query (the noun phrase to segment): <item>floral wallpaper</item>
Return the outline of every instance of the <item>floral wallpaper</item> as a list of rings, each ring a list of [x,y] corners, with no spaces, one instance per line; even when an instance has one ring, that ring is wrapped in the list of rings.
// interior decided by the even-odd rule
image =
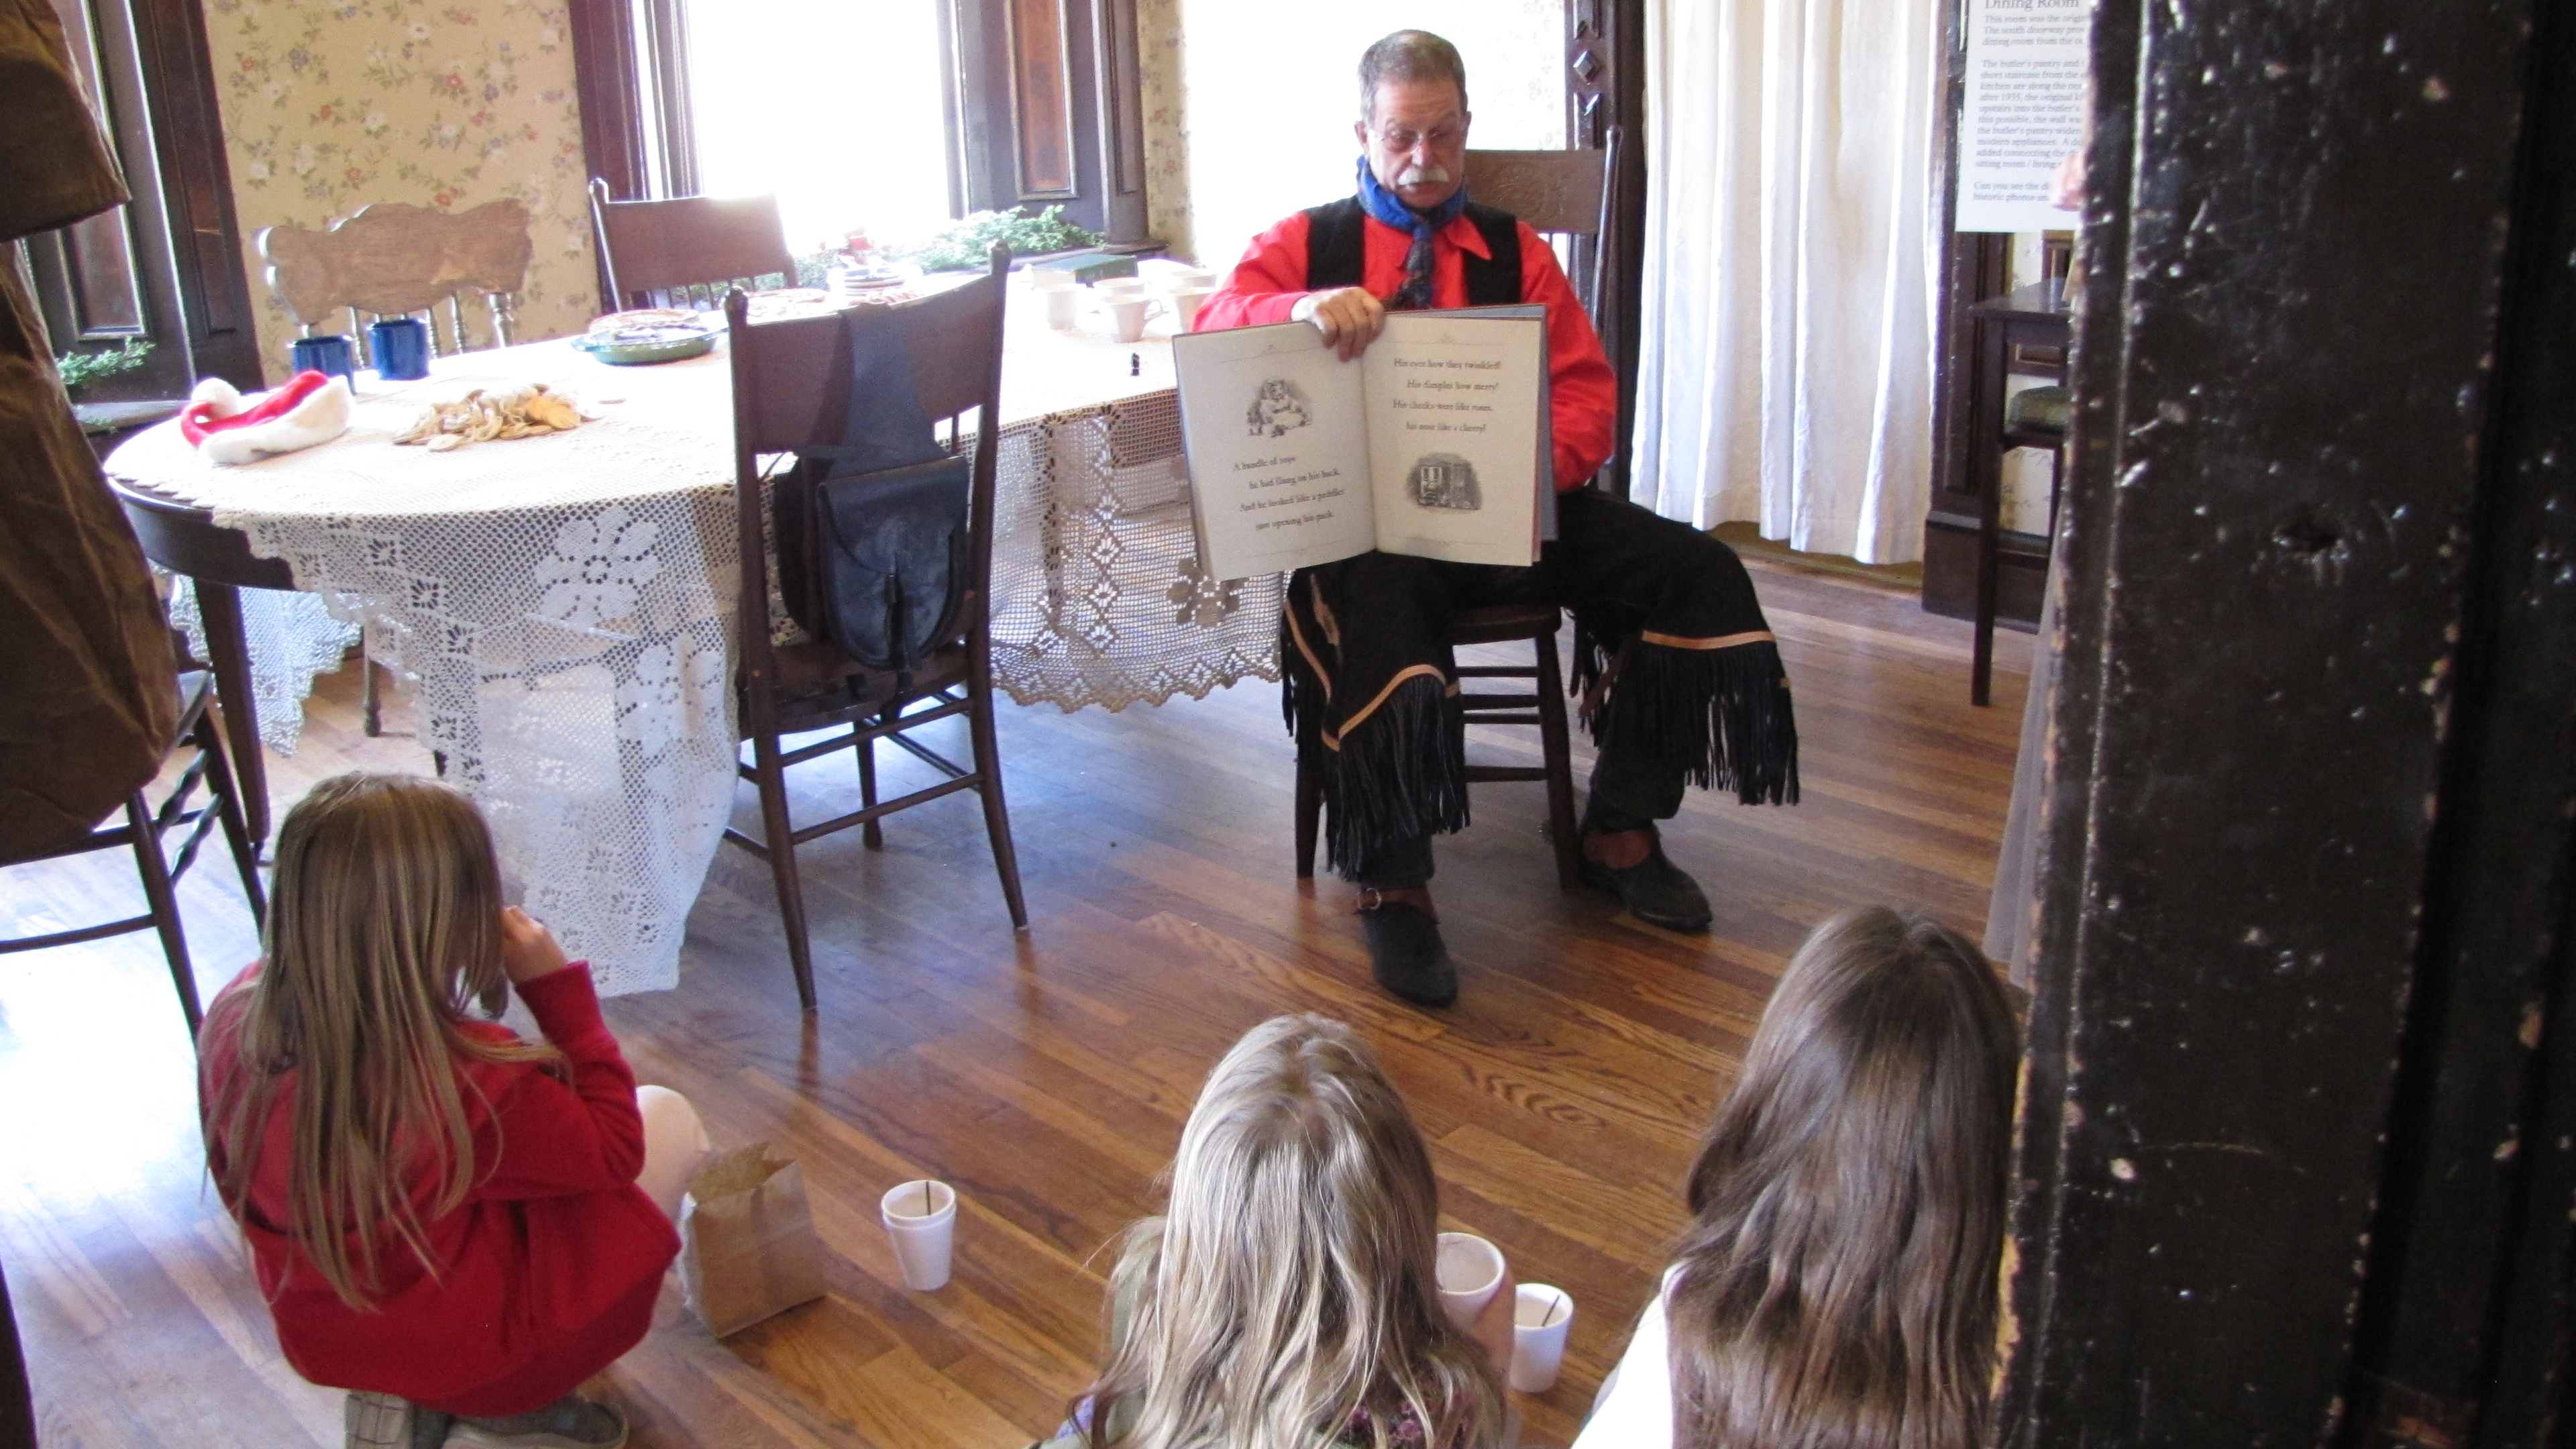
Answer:
[[[457,211],[502,198],[521,199],[531,212],[535,249],[527,286],[516,300],[516,339],[533,340],[578,331],[593,313],[596,286],[567,12],[561,3],[527,0],[204,0],[211,46],[264,365],[272,380],[284,377],[295,325],[267,287],[255,237],[270,225],[325,226],[375,202],[402,201]],[[469,302],[468,319],[484,320]]]
[[[1199,262],[1195,251],[1188,180],[1189,154],[1182,61],[1184,38],[1180,0],[1137,0],[1149,231],[1175,256]]]

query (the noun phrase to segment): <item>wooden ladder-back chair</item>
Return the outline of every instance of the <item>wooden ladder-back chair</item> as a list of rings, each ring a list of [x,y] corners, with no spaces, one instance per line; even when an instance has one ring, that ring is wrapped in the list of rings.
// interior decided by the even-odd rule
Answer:
[[[180,706],[171,749],[192,745],[197,754],[180,772],[157,808],[140,788],[127,797],[122,824],[102,826],[68,849],[0,860],[0,867],[121,848],[132,852],[148,907],[142,915],[0,941],[0,954],[63,946],[152,928],[158,934],[192,1038],[203,1020],[175,888],[192,865],[210,827],[221,824],[256,928],[264,928],[265,901],[257,869],[255,842],[244,816],[240,782],[228,765],[224,739],[208,709],[211,682],[203,667],[187,660],[177,678]],[[168,852],[167,837],[173,830],[184,831],[175,860]],[[200,787],[208,793],[204,804],[194,803]]]
[[[740,562],[737,685],[743,734],[753,745],[753,762],[737,768],[760,792],[762,839],[728,827],[725,837],[771,865],[801,1004],[809,1012],[816,1004],[808,929],[794,849],[808,841],[858,825],[867,848],[881,847],[881,818],[964,789],[979,793],[994,860],[1014,928],[1026,928],[1027,918],[1004,801],[994,722],[989,643],[989,606],[1007,249],[995,246],[988,275],[939,295],[888,307],[886,320],[902,329],[923,411],[934,422],[946,418],[953,448],[962,414],[975,415],[967,590],[958,634],[908,679],[868,668],[826,642],[774,644],[768,627],[772,559],[766,495],[771,488],[811,487],[804,472],[778,457],[799,449],[837,444],[846,422],[852,363],[840,314],[749,325],[747,295],[738,288],[726,297],[736,439],[738,540]],[[847,748],[857,750],[861,808],[800,829],[790,819],[785,776],[787,768]],[[878,799],[873,745],[887,739],[948,776],[938,783],[885,802]],[[962,767],[907,736],[920,726],[962,716],[968,720],[973,765]],[[835,732],[818,742],[786,749],[782,736],[828,729]]]
[[[1580,879],[1578,824],[1572,783],[1569,731],[1557,638],[1564,624],[1559,608],[1539,605],[1496,605],[1459,611],[1451,621],[1449,642],[1455,647],[1528,640],[1534,647],[1531,666],[1459,666],[1460,679],[1529,680],[1531,693],[1460,692],[1456,702],[1467,724],[1533,726],[1541,733],[1541,766],[1468,765],[1464,776],[1469,783],[1538,782],[1546,785],[1551,843],[1562,889],[1575,889]],[[1614,126],[1605,148],[1537,151],[1470,150],[1464,154],[1468,195],[1511,213],[1539,234],[1595,238],[1594,264],[1576,284],[1588,307],[1597,310],[1611,223],[1609,179],[1617,174],[1620,133]],[[1296,864],[1299,877],[1312,877],[1322,799],[1320,763],[1300,758],[1296,785]]]
[[[345,308],[354,345],[364,354],[366,337],[359,314],[382,318],[418,315],[428,319],[436,353],[476,350],[463,299],[477,294],[487,302],[489,317],[484,346],[510,345],[516,295],[524,288],[533,250],[528,209],[518,200],[499,200],[453,214],[406,203],[372,204],[324,232],[289,226],[267,228],[256,238],[273,291],[307,333]],[[443,306],[447,338],[438,338]]]
[[[501,200],[454,214],[400,202],[371,205],[325,231],[290,226],[270,227],[256,236],[272,290],[307,335],[345,315],[354,350],[363,363],[368,340],[362,317],[420,316],[429,326],[434,354],[477,350],[463,298],[477,294],[488,304],[482,346],[510,345],[515,295],[523,289],[533,253],[528,210],[519,200]],[[242,587],[291,589],[291,575],[282,561],[254,558],[239,531],[215,526],[210,512],[119,488],[120,498],[152,562],[193,581],[254,839],[265,840],[269,813],[237,590]],[[362,725],[368,736],[381,735],[381,694],[375,665],[365,664]]]
[[[590,204],[609,301],[606,310],[657,305],[690,306],[702,300],[711,305],[730,284],[779,275],[786,286],[796,285],[796,265],[786,245],[775,196],[612,201],[606,180],[594,177],[589,186]]]

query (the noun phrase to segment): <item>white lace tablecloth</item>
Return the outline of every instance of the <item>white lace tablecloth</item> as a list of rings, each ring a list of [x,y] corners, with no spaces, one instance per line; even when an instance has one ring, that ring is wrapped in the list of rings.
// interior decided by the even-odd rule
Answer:
[[[309,681],[365,622],[371,652],[415,683],[421,743],[445,756],[448,776],[480,801],[523,898],[613,994],[675,986],[683,925],[734,802],[737,749],[729,651],[737,586],[726,353],[656,367],[611,369],[549,342],[440,360],[426,382],[362,387],[353,428],[334,443],[235,469],[206,465],[168,423],[129,440],[107,463],[117,478],[212,510],[219,523],[244,530],[256,555],[285,559],[311,605],[286,595],[260,599],[251,645],[265,736],[290,748]],[[1120,708],[1255,677],[1274,681],[1278,578],[1215,584],[1198,577],[1165,339],[1128,344],[1047,329],[1015,293],[1006,365],[995,570],[994,660],[997,680],[1019,703]],[[571,433],[436,452],[390,443],[431,401],[540,381],[574,394],[602,416]]]

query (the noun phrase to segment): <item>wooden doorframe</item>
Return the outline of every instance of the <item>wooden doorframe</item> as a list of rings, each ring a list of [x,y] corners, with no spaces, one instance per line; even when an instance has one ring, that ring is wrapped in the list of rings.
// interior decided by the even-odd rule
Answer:
[[[2048,735],[2035,997],[2016,1167],[2014,1331],[2000,1444],[2532,1446],[2566,1443],[2576,1160],[2576,989],[2570,978],[2570,809],[2576,790],[2576,289],[2565,260],[2576,248],[2576,30],[2564,5],[2508,0],[2472,9],[2365,0],[2320,10],[2267,0],[2209,11],[2150,0],[2098,0],[2084,282],[2077,305],[2075,458],[2062,505],[2062,653]]]
[[[698,167],[686,52],[687,18],[683,0],[568,0],[585,162],[589,175],[607,180],[612,200],[660,199],[698,194]],[[608,296],[603,272],[601,296]]]
[[[1642,286],[1650,138],[1645,122],[1646,0],[1565,0],[1567,145],[1580,148],[1605,148],[1611,128],[1621,130],[1620,165],[1612,181],[1611,221],[1606,236],[1577,243],[1574,272],[1588,275],[1596,247],[1609,250],[1602,288],[1607,296],[1594,300],[1603,346],[1618,383],[1616,448],[1596,485],[1624,499],[1632,490],[1632,446],[1642,323]]]
[[[192,0],[53,0],[84,89],[96,107],[134,199],[124,207],[23,240],[33,291],[56,352],[120,346],[128,336],[151,341],[156,351],[141,369],[94,385],[83,401],[109,402],[184,398],[200,376],[221,376],[243,389],[261,381],[257,341],[202,14]],[[102,324],[102,305],[118,315]]]

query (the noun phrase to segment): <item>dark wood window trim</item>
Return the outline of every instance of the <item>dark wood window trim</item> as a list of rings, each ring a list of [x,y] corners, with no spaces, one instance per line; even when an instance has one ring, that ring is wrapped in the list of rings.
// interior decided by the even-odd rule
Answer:
[[[607,180],[614,200],[655,199],[696,194],[698,172],[686,58],[687,17],[682,0],[569,0],[584,153],[590,174]]]
[[[1590,276],[1597,247],[1609,250],[1601,298],[1586,298],[1598,320],[1602,343],[1618,381],[1617,447],[1597,485],[1624,499],[1630,492],[1637,375],[1642,324],[1642,267],[1644,254],[1648,151],[1644,96],[1646,8],[1643,0],[1567,0],[1565,7],[1569,147],[1605,148],[1612,127],[1620,129],[1619,173],[1613,178],[1612,214],[1606,236],[1576,243],[1572,272],[1578,279]]]
[[[1062,205],[1069,220],[1106,233],[1112,245],[1148,247],[1140,57],[1134,0],[943,0],[942,65],[953,211]],[[686,51],[687,0],[570,0],[586,162],[619,200],[696,194],[698,185]]]
[[[259,385],[260,368],[202,17],[192,0],[54,0],[78,71],[101,115],[134,199],[129,205],[56,231],[25,239],[23,252],[38,306],[56,352],[103,350],[139,337],[155,344],[144,367],[85,389],[83,403],[112,404],[184,398],[199,376],[219,375],[245,388]]]

